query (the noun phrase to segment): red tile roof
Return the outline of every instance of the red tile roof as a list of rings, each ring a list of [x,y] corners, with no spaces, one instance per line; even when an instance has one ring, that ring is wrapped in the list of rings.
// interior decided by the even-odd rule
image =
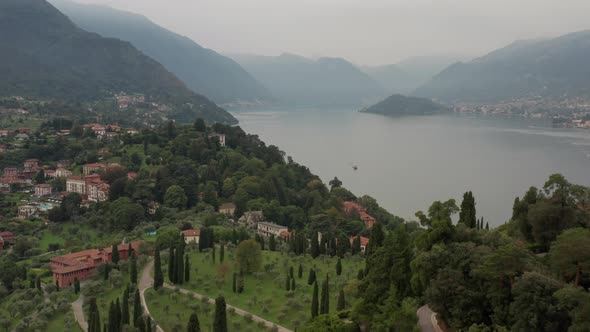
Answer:
[[[200,236],[200,229],[191,229],[187,230],[183,230],[181,233],[185,236]]]

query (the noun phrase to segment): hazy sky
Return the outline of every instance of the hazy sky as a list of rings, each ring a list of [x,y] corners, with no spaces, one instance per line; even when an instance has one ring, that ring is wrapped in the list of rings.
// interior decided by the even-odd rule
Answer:
[[[380,64],[393,63],[406,57],[418,55],[453,54],[480,55],[518,39],[552,36],[578,30],[590,29],[590,0],[584,0],[76,0],[80,2],[103,4],[145,15],[160,25],[191,38],[202,45],[222,53],[252,53],[272,55],[287,52],[310,56],[341,56],[359,64]]]

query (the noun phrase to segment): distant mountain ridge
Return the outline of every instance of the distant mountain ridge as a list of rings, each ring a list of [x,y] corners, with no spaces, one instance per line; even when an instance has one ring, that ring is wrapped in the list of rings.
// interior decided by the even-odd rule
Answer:
[[[99,99],[123,91],[130,93],[142,93],[151,100],[177,104],[190,104],[192,117],[202,117],[210,122],[236,123],[235,118],[203,96],[193,93],[179,80],[162,66],[133,47],[130,43],[103,37],[80,29],[54,7],[44,0],[1,0],[0,8],[0,95],[18,95],[28,97],[74,99],[82,100]]]
[[[131,42],[137,48],[160,63],[182,80],[194,91],[204,95],[218,103],[252,102],[267,101],[273,99],[269,91],[238,64],[234,61],[211,50],[202,47],[190,39],[168,30],[154,23],[144,16],[103,6],[82,4],[61,0],[50,0],[55,6],[68,16],[72,21],[85,30],[97,33],[105,37],[111,37]]]
[[[351,63],[341,58],[331,58],[325,57],[314,60],[297,55],[284,53],[278,56],[240,55],[229,55],[241,65],[259,81],[268,88],[280,103],[293,105],[326,106],[359,106],[375,100],[385,94],[385,90],[372,78]]]
[[[395,64],[382,65],[378,66],[364,66],[360,68],[378,82],[389,94],[394,93],[409,94],[422,85],[451,64],[455,63],[468,57],[462,55],[433,55],[429,56],[418,56],[405,59]]]
[[[590,96],[590,66],[588,62],[590,58],[590,29],[549,39],[518,41],[467,63],[457,63],[450,66],[414,92],[413,95],[427,97],[449,103],[461,102],[482,103],[491,103],[531,97],[560,98],[568,96]]]
[[[436,103],[429,99],[417,97],[407,96],[399,94],[395,94],[374,105],[361,110],[361,112],[378,114],[392,116],[421,115],[431,115],[445,113],[450,111],[449,108],[440,104]]]

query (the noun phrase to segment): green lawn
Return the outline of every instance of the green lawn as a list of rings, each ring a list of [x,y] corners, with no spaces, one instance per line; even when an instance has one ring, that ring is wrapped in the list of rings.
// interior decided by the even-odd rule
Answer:
[[[43,231],[40,238],[39,245],[42,251],[46,252],[50,243],[59,243],[61,248],[67,248],[78,247],[82,248],[89,247],[100,247],[101,245],[105,245],[113,241],[111,234],[101,235],[94,229],[86,225],[78,225],[71,223],[63,223],[44,230]]]
[[[46,330],[49,332],[82,332],[82,331],[78,324],[75,320],[72,312],[68,310],[68,312],[55,315],[48,323]]]
[[[148,289],[145,294],[147,303],[154,320],[156,320],[165,331],[181,331],[185,330],[191,314],[195,311],[199,318],[201,331],[212,331],[212,326],[215,306],[196,299],[191,296],[180,293],[170,289],[160,288],[157,292],[153,289]],[[230,331],[270,331],[267,327],[259,324],[243,316],[238,315],[230,308],[227,312],[228,327]]]
[[[37,129],[43,123],[44,119],[40,117],[32,115],[11,115],[10,117],[6,116],[4,117],[0,117],[0,128],[3,129],[31,128],[33,130]]]
[[[356,279],[357,273],[364,265],[361,257],[349,257],[342,260],[342,272],[341,276],[336,275],[336,257],[319,257],[314,260],[309,255],[303,256],[295,256],[284,253],[263,251],[263,261],[261,271],[250,275],[245,276],[245,288],[242,294],[233,293],[232,286],[234,267],[233,250],[227,249],[225,255],[225,264],[229,268],[224,281],[218,285],[216,281],[216,270],[219,265],[219,249],[216,254],[216,263],[212,264],[211,253],[199,253],[195,251],[190,253],[191,267],[191,280],[181,286],[212,298],[221,294],[225,296],[227,303],[247,311],[291,329],[302,326],[311,317],[311,302],[313,287],[307,284],[309,271],[312,266],[316,273],[319,287],[321,294],[321,285],[328,272],[330,289],[329,295],[330,303],[330,312],[336,312],[337,297],[339,290],[345,286],[349,280]],[[296,291],[286,291],[286,281],[288,270],[292,265],[296,282]],[[347,303],[349,307],[354,301],[354,293],[349,292]],[[299,279],[298,272],[299,263],[303,268],[303,275]]]

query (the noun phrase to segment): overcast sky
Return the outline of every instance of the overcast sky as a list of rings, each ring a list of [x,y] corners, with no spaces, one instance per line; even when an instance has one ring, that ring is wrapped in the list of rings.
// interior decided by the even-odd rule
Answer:
[[[519,39],[555,36],[572,31],[590,29],[590,0],[75,0],[79,2],[102,4],[142,14],[164,27],[189,37],[204,46],[222,53],[250,53],[274,55],[286,52],[310,56],[337,56],[346,58],[358,64],[389,64],[407,57],[421,55],[454,54],[479,55]]]

